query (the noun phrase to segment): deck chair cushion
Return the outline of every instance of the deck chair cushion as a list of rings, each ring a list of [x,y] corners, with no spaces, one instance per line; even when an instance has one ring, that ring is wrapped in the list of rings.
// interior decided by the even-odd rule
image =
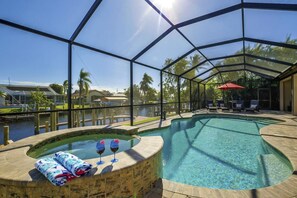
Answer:
[[[251,105],[250,108],[254,108],[253,109],[257,108],[257,105]]]
[[[241,108],[241,104],[236,104],[236,108]]]

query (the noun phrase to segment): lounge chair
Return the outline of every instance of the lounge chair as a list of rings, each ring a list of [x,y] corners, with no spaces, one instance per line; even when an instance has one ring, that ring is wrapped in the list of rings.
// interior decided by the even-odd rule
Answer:
[[[250,107],[245,109],[247,111],[253,111],[254,113],[255,110],[259,112],[259,108],[260,110],[259,105],[259,100],[251,100],[250,103]]]
[[[217,107],[223,111],[225,110],[229,110],[230,109],[226,106],[225,105],[223,100],[217,100]]]
[[[206,106],[206,108],[210,111],[216,111],[217,109],[217,107],[213,106],[213,101],[209,100],[208,99]]]
[[[244,108],[243,101],[241,100],[237,100],[236,105],[237,106],[233,107],[233,111],[237,111],[242,112],[240,111],[245,109]]]

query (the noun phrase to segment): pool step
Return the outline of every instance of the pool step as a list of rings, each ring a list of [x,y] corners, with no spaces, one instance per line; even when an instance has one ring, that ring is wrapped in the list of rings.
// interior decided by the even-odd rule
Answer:
[[[288,168],[276,155],[272,154],[267,154],[263,155],[259,155],[257,161],[258,159],[258,168],[260,169],[259,172],[259,179],[261,183],[263,183],[264,186],[269,186],[274,185],[285,179],[287,174]]]

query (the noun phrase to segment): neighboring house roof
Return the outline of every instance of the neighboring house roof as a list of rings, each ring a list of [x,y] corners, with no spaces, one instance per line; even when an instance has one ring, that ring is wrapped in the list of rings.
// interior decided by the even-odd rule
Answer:
[[[104,99],[111,101],[125,100],[129,100],[125,97],[114,97],[110,96],[112,97],[104,97]]]
[[[96,90],[89,90],[88,94],[89,92],[89,94],[94,93],[98,93],[98,95],[105,96],[104,92]],[[79,90],[75,90],[75,92],[71,95],[74,96],[79,96]],[[86,95],[83,91],[82,95]]]
[[[95,93],[99,93],[97,94],[103,97],[104,96],[110,96],[112,95],[109,91],[105,90],[100,91],[98,90],[89,90],[88,95],[89,93],[89,95],[93,93],[93,94]],[[75,90],[73,94],[72,93],[72,97],[79,97],[79,90]],[[85,96],[86,94],[84,93],[81,95]]]
[[[89,90],[89,93],[93,93],[104,94],[100,91],[96,90]]]
[[[115,93],[110,96],[103,97],[102,100],[111,101],[127,101],[128,99],[125,94],[121,93]]]
[[[61,94],[56,93],[51,87],[47,86],[28,85],[10,85],[0,84],[0,91],[7,93],[9,95],[15,96],[16,95],[31,95],[31,92],[37,91],[38,90],[42,92],[47,96],[56,96]]]
[[[113,94],[107,90],[102,90],[101,92],[106,96],[111,96]]]
[[[126,99],[126,95],[122,93],[115,93],[111,96],[114,97],[125,97]]]

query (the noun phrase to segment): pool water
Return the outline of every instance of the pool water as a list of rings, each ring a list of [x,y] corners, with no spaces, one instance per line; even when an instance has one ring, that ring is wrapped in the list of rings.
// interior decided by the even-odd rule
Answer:
[[[275,120],[263,119],[240,119],[196,116],[191,119],[185,119],[172,122],[171,127],[144,133],[143,136],[153,136],[158,135],[162,137],[164,141],[163,152],[163,178],[182,183],[197,186],[220,189],[254,189],[277,184],[289,177],[292,173],[292,167],[288,159],[265,142],[259,134],[259,129],[270,124],[277,123]]]
[[[96,145],[98,141],[104,139],[105,141],[105,150],[101,157],[113,154],[110,148],[110,144],[111,140],[115,139],[119,139],[120,143],[119,144],[119,150],[116,152],[119,152],[127,150],[138,144],[140,140],[136,138],[132,138],[131,136],[120,135],[106,134],[95,134],[91,135],[87,135],[69,138],[63,140],[48,144],[32,151],[28,153],[29,156],[35,158],[41,158],[51,156],[53,156],[55,152],[61,151],[68,152],[75,155],[81,159],[99,158],[99,154],[97,154],[96,149]]]

